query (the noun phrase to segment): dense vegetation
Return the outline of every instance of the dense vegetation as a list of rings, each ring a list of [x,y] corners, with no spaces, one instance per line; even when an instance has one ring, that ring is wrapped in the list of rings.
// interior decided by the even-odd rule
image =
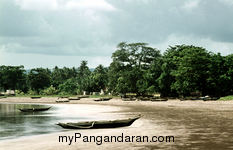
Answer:
[[[91,92],[100,92],[101,89],[106,92],[110,92],[114,94],[123,93],[135,93],[138,95],[142,95],[148,93],[160,93],[163,97],[170,96],[188,96],[201,94],[202,96],[209,95],[220,97],[231,94],[233,87],[233,55],[223,56],[219,53],[215,54],[209,51],[204,48],[191,45],[182,45],[170,46],[162,55],[158,49],[149,47],[147,43],[134,43],[128,44],[124,42],[118,44],[117,49],[112,55],[112,62],[108,68],[106,68],[102,65],[97,66],[92,73],[87,65],[87,61],[82,61],[78,68],[66,68],[68,67],[60,68],[56,66],[51,70],[47,68],[32,68],[28,74],[24,69],[24,66],[0,66],[0,90],[3,91],[10,89],[17,90],[19,94],[43,94],[47,95],[58,94],[80,94],[84,91]]]

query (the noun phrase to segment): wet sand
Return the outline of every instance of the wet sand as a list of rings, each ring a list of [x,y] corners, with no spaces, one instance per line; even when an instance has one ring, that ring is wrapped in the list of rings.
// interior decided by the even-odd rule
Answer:
[[[201,101],[189,101],[169,100],[165,102],[137,101],[123,101],[119,99],[113,99],[109,101],[97,102],[90,98],[86,98],[79,100],[66,103],[56,103],[57,98],[44,98],[39,99],[23,98],[17,98],[13,97],[9,98],[0,99],[0,103],[8,102],[9,103],[30,103],[53,104],[59,105],[61,104],[74,105],[85,104],[103,106],[112,106],[120,108],[116,111],[108,112],[115,116],[123,118],[126,117],[132,117],[139,114],[144,116],[137,120],[131,126],[127,127],[111,129],[72,130],[63,129],[58,133],[47,134],[0,141],[0,149],[22,149],[26,150],[43,149],[68,149],[72,150],[81,149],[132,149],[136,150],[167,149],[177,149],[181,150],[192,149],[233,149],[233,126],[232,122],[233,116],[233,101],[211,101],[207,102]],[[84,136],[98,136],[104,138],[105,135],[109,137],[114,136],[118,137],[123,135],[123,142],[105,142],[102,138],[102,143],[95,141],[83,142]],[[149,142],[153,136],[174,136],[174,142]],[[149,141],[136,142],[135,137],[133,142],[126,142],[124,136],[148,136]],[[81,138],[78,138],[76,142],[73,140],[69,146],[69,141],[59,142],[59,136],[74,136],[81,134]],[[100,141],[100,138],[96,140]]]

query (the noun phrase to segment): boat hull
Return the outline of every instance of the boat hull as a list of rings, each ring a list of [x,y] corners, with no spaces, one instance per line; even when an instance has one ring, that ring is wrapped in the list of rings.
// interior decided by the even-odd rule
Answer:
[[[19,109],[20,111],[25,112],[29,112],[42,111],[46,111],[50,109],[52,107],[47,107],[49,108],[37,108],[23,109]]]
[[[95,121],[82,122],[74,123],[59,123],[55,125],[58,125],[64,128],[71,129],[92,129],[109,128],[115,128],[129,126],[136,120],[140,118],[140,116],[138,116],[138,117],[126,119],[115,120],[111,120]]]

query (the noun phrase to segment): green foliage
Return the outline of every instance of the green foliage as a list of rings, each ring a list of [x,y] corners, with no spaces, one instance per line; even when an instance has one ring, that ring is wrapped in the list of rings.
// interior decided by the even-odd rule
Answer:
[[[198,90],[203,92],[204,95],[206,95],[207,80],[209,76],[209,71],[211,66],[211,62],[210,60],[211,54],[205,50],[206,49],[200,47],[190,46],[181,45],[181,46],[172,47],[172,49],[174,49],[179,52],[178,56],[174,57],[173,56],[172,62],[177,67],[171,71],[171,75],[174,76],[176,81],[171,85],[171,89],[173,89],[177,91],[181,94],[185,94],[194,91]]]
[[[56,88],[52,86],[51,86],[47,88],[45,88],[45,89],[40,91],[40,95],[51,95],[58,94],[58,90],[56,90]]]
[[[90,91],[90,77],[91,71],[90,71],[88,66],[87,65],[87,61],[81,61],[81,64],[79,68],[78,69],[77,78],[76,78],[78,86],[78,89],[81,91]]]
[[[126,44],[124,41],[123,43],[119,43],[117,47],[118,48],[112,55],[113,61],[110,65],[108,76],[109,76],[109,82],[108,86],[111,91],[113,92],[117,92],[124,93],[131,92],[140,94],[141,93],[145,93],[147,88],[143,84],[143,75],[150,66],[157,58],[161,57],[160,52],[154,48],[149,47],[148,48],[147,43],[138,43]]]
[[[32,95],[38,95],[38,92],[37,91],[29,90],[27,93],[27,94]]]
[[[233,95],[227,95],[229,96],[222,97],[219,99],[220,101],[223,100],[233,100]]]
[[[90,78],[90,91],[93,92],[100,92],[101,90],[101,89],[105,91],[107,86],[108,81],[108,77],[107,74],[108,70],[106,67],[105,69],[103,65],[100,65],[96,67],[94,71],[94,72],[91,73]]]
[[[51,74],[51,85],[52,83],[53,87],[58,88],[59,85],[64,83],[67,79],[74,78],[78,77],[77,76],[77,71],[74,67],[72,68],[63,67],[62,69],[59,69],[56,65]]]
[[[15,94],[18,95],[24,95],[25,93],[19,90],[15,90]]]
[[[74,79],[68,79],[67,81],[62,84],[59,85],[59,91],[61,95],[73,94],[77,94],[78,85],[74,82]]]
[[[197,47],[192,45],[175,45],[177,46],[168,48],[163,57],[162,72],[160,76],[157,80],[160,90],[159,90],[163,96],[170,96],[185,95],[189,96],[190,92],[197,91],[197,90],[202,91],[203,95],[207,95],[207,82],[210,75],[211,62],[211,58],[212,54],[201,47]]]
[[[30,88],[33,90],[37,91],[37,95],[39,92],[39,91],[45,88],[50,86],[50,74],[48,70],[47,68],[47,70],[42,68],[35,68],[37,69],[32,69],[29,73],[27,77],[27,82]]]
[[[124,93],[135,93],[139,95],[147,93],[152,93],[159,92],[162,97],[167,96],[190,96],[197,91],[201,92],[203,96],[208,95],[218,97],[233,94],[233,55],[223,56],[220,53],[214,54],[201,47],[190,45],[182,45],[170,46],[161,57],[160,51],[159,51],[154,48],[148,47],[148,43],[133,43],[129,44],[122,42],[117,45],[117,49],[112,55],[113,60],[108,69],[101,65],[97,66],[93,72],[90,71],[87,65],[87,61],[82,61],[78,69],[64,67],[60,69],[56,66],[51,72],[49,69],[37,68],[32,69],[28,74],[26,74],[23,66],[0,66],[0,91],[10,90],[17,90],[16,94],[20,96],[27,92],[29,96],[38,94],[49,95],[58,93],[63,95],[78,94],[82,94],[83,91],[92,92],[99,92],[101,89],[105,91],[107,90],[113,94]]]
[[[26,75],[24,74],[25,70],[24,71],[24,66],[0,66],[0,89],[4,90],[5,91],[10,89],[12,90],[16,90],[16,89],[20,90],[25,91],[27,90],[26,81]]]

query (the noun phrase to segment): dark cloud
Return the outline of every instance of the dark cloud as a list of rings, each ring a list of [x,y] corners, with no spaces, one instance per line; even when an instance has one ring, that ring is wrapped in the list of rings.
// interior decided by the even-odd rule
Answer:
[[[232,41],[233,21],[229,18],[233,17],[233,11],[232,7],[220,1],[215,0],[207,1],[196,1],[197,5],[188,5],[187,3],[192,1],[184,1],[180,0],[172,1],[167,0],[165,1],[148,1],[148,3],[142,1],[134,3],[134,1],[115,1],[114,5],[122,11],[118,12],[114,12],[108,16],[110,17],[113,16],[112,23],[114,34],[118,38],[122,40],[127,38],[128,39],[133,39],[139,41],[143,40],[152,43],[159,43],[167,39],[171,34],[192,35],[202,38],[209,38],[215,41],[219,41],[228,42]]]
[[[49,1],[43,0],[34,0],[29,1],[21,0],[0,0],[0,52],[24,53],[31,54],[79,56],[110,56],[115,50],[117,44],[124,41],[129,42],[145,42],[163,51],[170,45],[177,44],[195,44],[206,48],[211,51],[228,54],[233,52],[233,22],[231,18],[233,17],[233,3],[229,0],[189,0],[185,1],[181,0],[97,0],[73,0],[75,1],[53,0]]]

